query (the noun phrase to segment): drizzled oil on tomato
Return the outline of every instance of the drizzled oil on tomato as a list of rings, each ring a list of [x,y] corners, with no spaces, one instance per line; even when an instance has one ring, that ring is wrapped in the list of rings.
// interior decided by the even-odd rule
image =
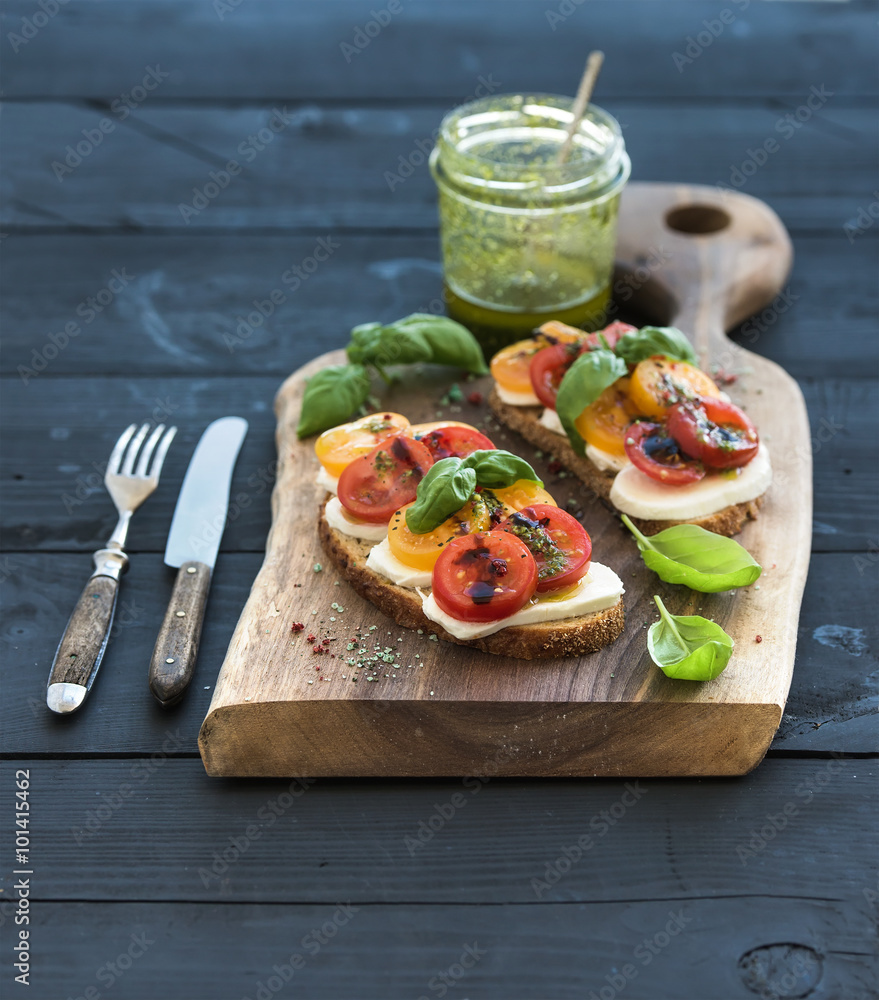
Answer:
[[[579,581],[588,571],[591,559],[592,545],[590,537],[583,526],[570,514],[556,507],[543,504],[535,504],[514,513],[498,526],[496,530],[511,533],[523,541],[534,557],[538,568],[537,593],[546,593],[569,588]]]
[[[413,436],[428,448],[435,461],[449,457],[465,457],[478,450],[492,450],[496,447],[491,440],[472,426],[460,423],[450,423],[445,425],[441,424],[421,433],[415,432]],[[407,433],[412,434],[414,428],[410,428]]]
[[[655,355],[638,363],[631,375],[629,394],[638,414],[662,420],[671,406],[684,401],[700,398],[717,398],[721,392],[711,378],[699,369],[685,362],[671,359],[661,355]]]
[[[433,463],[433,459],[426,445],[404,435],[398,435],[384,441],[367,454],[356,459],[345,468],[339,478],[338,494],[340,502],[349,514],[361,520],[374,523],[387,522],[395,511],[416,499],[417,486]]]
[[[469,535],[454,540],[442,551],[433,569],[432,592],[439,609],[460,621],[482,622],[499,620],[513,615],[527,604],[536,591],[538,580],[537,563],[526,545],[514,535],[506,532],[493,531]]]
[[[625,445],[626,454],[636,467],[655,480],[670,485],[685,485],[702,479],[705,475],[705,469],[701,462],[694,460],[683,453],[677,441],[669,436],[664,425],[645,421],[640,421],[631,425],[626,434]]]
[[[670,409],[668,415],[668,432],[675,439],[686,454],[701,461],[708,467],[714,469],[726,469],[744,466],[755,456],[759,447],[759,440],[756,429],[747,415],[733,403],[717,399],[703,399],[694,402],[678,403]]]

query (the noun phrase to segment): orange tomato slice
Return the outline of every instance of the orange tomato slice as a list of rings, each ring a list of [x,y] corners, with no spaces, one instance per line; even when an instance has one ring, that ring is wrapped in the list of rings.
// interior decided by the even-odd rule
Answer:
[[[459,510],[433,531],[422,534],[412,533],[406,524],[405,513],[411,503],[399,509],[392,516],[389,524],[388,541],[392,553],[405,565],[424,570],[432,569],[444,547],[454,539],[470,534],[487,531],[491,528],[489,508],[483,499],[476,495]]]
[[[638,414],[662,420],[671,406],[683,401],[699,397],[718,398],[721,392],[711,378],[699,369],[685,362],[670,359],[661,355],[656,355],[638,363],[631,375],[629,394]]]
[[[329,429],[320,435],[315,443],[315,452],[322,465],[331,476],[338,478],[347,466],[357,458],[370,452],[382,441],[389,437],[405,431],[409,426],[409,421],[405,416],[391,412],[381,412],[368,415],[358,420]]]
[[[575,422],[576,429],[588,444],[605,452],[620,456],[625,455],[625,432],[630,422],[638,415],[638,411],[630,399],[630,379],[624,376],[603,391],[596,401],[584,409]]]
[[[548,492],[533,482],[526,480],[520,480],[509,487],[491,490],[503,506],[503,513],[505,517],[516,511],[521,510],[536,503],[540,503],[559,506]]]
[[[490,363],[491,374],[497,383],[508,391],[520,393],[533,393],[530,371],[531,358],[540,350],[552,344],[563,342],[573,342],[585,339],[588,335],[583,331],[556,321],[552,321],[544,324],[533,337],[510,345],[495,354]]]

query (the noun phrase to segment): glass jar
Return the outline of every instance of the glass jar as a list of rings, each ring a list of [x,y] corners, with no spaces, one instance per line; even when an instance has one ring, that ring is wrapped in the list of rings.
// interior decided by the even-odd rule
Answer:
[[[590,330],[600,325],[609,299],[620,195],[631,171],[618,121],[600,108],[590,105],[577,130],[567,163],[559,165],[558,158],[570,122],[573,100],[559,95],[494,95],[463,105],[444,117],[429,164],[438,188],[446,305],[449,315],[474,331],[488,356],[502,346],[529,335],[535,327],[552,318]]]

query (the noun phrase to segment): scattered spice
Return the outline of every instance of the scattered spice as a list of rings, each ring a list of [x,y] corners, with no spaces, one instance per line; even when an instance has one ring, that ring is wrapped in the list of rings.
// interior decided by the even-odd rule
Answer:
[[[295,634],[303,631],[305,627],[303,623],[294,623],[291,627],[291,632]]]
[[[757,635],[755,641],[758,643],[762,643],[763,640],[761,635]]]
[[[484,400],[484,396],[481,392],[474,390],[468,394],[467,401],[474,406],[478,406],[482,404]]]

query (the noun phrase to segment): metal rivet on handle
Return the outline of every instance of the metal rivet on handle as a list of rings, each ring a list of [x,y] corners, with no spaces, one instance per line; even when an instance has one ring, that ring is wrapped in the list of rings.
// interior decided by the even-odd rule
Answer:
[[[166,659],[165,663],[169,664],[173,664],[175,661],[175,659],[170,657]]]
[[[185,617],[185,612],[183,611],[180,611],[176,612],[176,617],[181,617],[179,618]]]
[[[189,567],[188,566],[187,571],[188,574],[192,574],[196,573],[196,568],[194,567]]]

